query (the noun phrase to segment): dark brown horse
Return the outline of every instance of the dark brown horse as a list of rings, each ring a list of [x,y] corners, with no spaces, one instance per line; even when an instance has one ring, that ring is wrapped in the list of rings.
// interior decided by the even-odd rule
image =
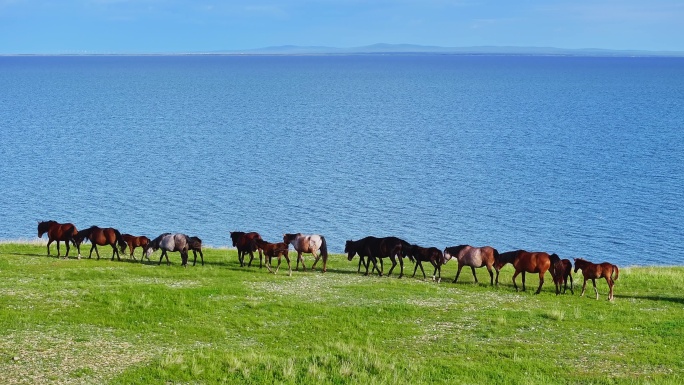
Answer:
[[[556,294],[559,295],[561,287],[563,286],[563,294],[565,294],[567,290],[567,282],[569,277],[571,293],[574,294],[573,286],[572,269],[572,263],[567,259],[561,259],[553,253],[551,261],[552,265],[551,271],[555,286],[556,286]]]
[[[368,258],[365,264],[366,270],[365,275],[369,275],[369,263],[373,262],[373,269],[378,271],[380,277],[383,273],[382,258],[390,258],[392,265],[387,275],[389,276],[397,264],[396,259],[399,258],[400,268],[400,273],[399,278],[403,277],[403,259],[407,254],[411,246],[409,243],[398,238],[394,237],[377,238],[372,236],[368,236],[357,241],[346,241],[345,248],[345,252],[348,256],[350,262],[357,253],[360,258]],[[381,267],[377,268],[377,260],[380,259]]]
[[[66,253],[64,258],[68,258],[69,251],[70,249],[69,242],[71,242],[77,247],[78,253],[78,257],[80,260],[80,247],[74,241],[74,237],[78,232],[75,226],[70,223],[60,223],[51,220],[47,221],[39,222],[37,227],[38,233],[38,237],[41,238],[43,234],[47,233],[48,237],[47,250],[47,255],[50,256],[50,245],[53,241],[57,241],[57,257],[60,258],[60,241],[64,241],[66,246]]]
[[[262,239],[259,233],[255,232],[251,232],[247,233],[243,232],[230,232],[230,236],[232,241],[233,246],[237,248],[238,252],[238,258],[241,267],[244,266],[244,257],[246,253],[250,253],[250,259],[248,267],[251,267],[251,264],[254,258],[253,252],[259,250],[260,269],[262,266],[262,253],[255,242],[255,240]]]
[[[619,277],[619,270],[617,266],[607,262],[596,264],[585,260],[581,258],[574,258],[575,266],[574,272],[581,270],[584,277],[584,281],[581,294],[583,297],[586,287],[587,279],[591,279],[592,281],[596,296],[597,301],[599,297],[596,285],[595,279],[604,277],[609,286],[609,301],[614,300],[613,288],[615,281],[617,281]],[[615,278],[613,280],[613,273]]]
[[[97,249],[97,245],[110,245],[114,251],[110,260],[114,260],[115,254],[120,261],[120,256],[119,251],[116,246],[118,245],[122,253],[124,253],[127,245],[119,231],[113,228],[100,228],[96,226],[92,226],[89,228],[81,231],[73,237],[77,245],[80,245],[86,238],[90,241],[92,245],[88,258],[90,259],[92,255],[92,251],[95,250],[97,255],[97,259],[100,259],[99,251]]]
[[[254,241],[259,249],[262,250],[265,257],[265,264],[269,271],[275,274],[278,272],[281,262],[281,256],[285,258],[287,262],[289,271],[289,277],[292,273],[290,260],[288,254],[288,244],[283,242],[279,243],[271,243],[267,242],[260,238],[259,238]],[[275,273],[271,268],[271,258],[278,258],[278,264]]]
[[[304,271],[306,269],[302,253],[311,253],[315,259],[311,269],[314,270],[317,263],[322,256],[323,260],[323,272],[327,272],[327,261],[328,255],[326,239],[322,235],[314,234],[303,234],[299,233],[293,234],[288,233],[283,235],[283,243],[292,244],[295,250],[298,253],[297,258],[296,270],[298,270],[298,266],[301,259]]]
[[[479,247],[474,247],[467,245],[461,245],[459,246],[449,247],[444,250],[444,257],[445,261],[449,261],[452,257],[457,259],[458,263],[458,270],[453,283],[456,283],[460,274],[461,270],[464,265],[470,266],[473,274],[475,283],[479,283],[474,269],[486,266],[490,276],[490,284],[494,286],[494,275],[492,269],[499,254],[497,250],[489,246]]]
[[[510,255],[514,256],[512,263],[515,269],[515,272],[512,279],[516,291],[518,291],[518,287],[515,280],[518,275],[522,272],[522,288],[524,292],[526,290],[525,283],[525,272],[538,273],[540,282],[537,290],[534,294],[539,294],[544,282],[544,275],[551,267],[551,255],[544,252],[528,252],[523,250],[519,250],[508,254],[509,253],[500,254],[499,259],[495,264],[497,267],[497,284],[498,282],[498,270],[510,261]]]
[[[421,262],[429,262],[434,268],[432,279],[434,281],[441,282],[441,268],[445,261],[442,251],[435,247],[431,247],[427,248],[416,245],[412,245],[406,255],[409,259],[415,262],[414,271],[412,278],[415,277],[418,268],[419,266],[426,280],[426,275]]]
[[[495,261],[494,266],[496,272],[496,276],[495,283],[497,286],[499,282],[499,274],[501,269],[507,264],[513,264],[513,263],[519,252],[524,250],[514,250],[516,251],[511,251],[499,254]]]
[[[201,259],[202,266],[204,266],[202,247],[202,240],[199,238],[194,236],[192,237],[188,237],[188,251],[192,250],[193,252],[194,257],[193,266],[195,266],[197,257],[197,252],[199,252]]]
[[[141,258],[141,262],[144,255],[145,257],[145,252],[150,241],[149,237],[143,236],[135,236],[128,234],[122,234],[122,237],[128,246],[130,256],[133,260],[137,260],[134,256],[134,251],[137,247],[141,247],[143,251]]]

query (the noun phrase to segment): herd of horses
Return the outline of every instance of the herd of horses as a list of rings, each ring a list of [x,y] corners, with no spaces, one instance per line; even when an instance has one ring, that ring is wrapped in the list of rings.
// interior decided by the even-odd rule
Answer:
[[[387,273],[389,277],[399,263],[399,279],[404,275],[404,258],[408,258],[414,265],[413,278],[419,269],[427,279],[422,263],[428,263],[433,267],[432,280],[441,282],[441,267],[453,258],[457,261],[458,269],[453,282],[457,283],[462,267],[469,266],[477,284],[476,268],[486,267],[490,277],[490,285],[498,285],[500,269],[510,263],[515,270],[512,280],[515,291],[519,290],[516,279],[522,273],[522,291],[526,290],[525,283],[526,273],[539,274],[539,286],[534,294],[540,294],[546,273],[550,272],[556,288],[556,294],[565,293],[570,279],[570,291],[574,294],[572,276],[573,264],[567,259],[562,259],[556,254],[518,250],[500,253],[493,246],[475,247],[468,245],[448,247],[443,250],[433,247],[423,247],[409,243],[397,237],[377,237],[369,236],[356,241],[346,241],[344,250],[349,261],[359,255],[358,274],[365,267],[365,276],[377,272],[380,277],[384,273],[383,260],[388,257],[392,265]],[[54,221],[38,222],[38,236],[48,235],[47,252],[50,256],[50,243],[57,241],[57,256],[60,256],[60,242],[65,242],[67,258],[70,248],[69,243],[76,245],[80,259],[80,245],[87,240],[92,244],[89,259],[94,249],[99,260],[97,245],[110,245],[113,250],[111,259],[120,258],[119,251],[124,254],[127,247],[131,256],[135,261],[134,252],[139,246],[143,251],[143,256],[148,259],[155,250],[162,250],[159,262],[165,257],[169,265],[168,252],[180,252],[183,266],[187,266],[189,251],[193,251],[195,266],[198,252],[204,265],[201,239],[183,234],[164,233],[151,240],[147,237],[122,234],[117,229],[93,227],[80,231],[71,223],[58,223]],[[317,264],[322,257],[322,271],[326,273],[328,255],[326,239],[318,234],[284,234],[282,242],[266,242],[258,232],[230,232],[233,247],[237,248],[239,265],[250,267],[258,251],[259,267],[266,266],[269,271],[275,274],[279,270],[282,258],[286,259],[290,276],[292,272],[288,247],[292,245],[297,254],[296,271],[301,261],[304,271],[306,268],[302,253],[311,253],[315,259],[310,269],[314,270]],[[609,286],[609,301],[614,299],[613,287],[620,274],[617,265],[606,262],[596,264],[581,258],[574,258],[574,272],[581,270],[584,278],[581,297],[585,292],[588,279],[592,281],[597,301],[599,297],[595,279],[604,278]],[[276,269],[272,270],[271,261],[274,257],[278,259]],[[247,253],[251,258],[245,263]]]

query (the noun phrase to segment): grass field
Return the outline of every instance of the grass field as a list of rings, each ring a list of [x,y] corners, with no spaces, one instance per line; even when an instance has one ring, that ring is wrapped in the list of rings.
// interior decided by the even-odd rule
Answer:
[[[254,383],[317,384],[321,383],[388,384],[680,384],[684,382],[684,267],[621,267],[613,302],[608,302],[606,281],[598,281],[600,297],[596,302],[590,282],[585,296],[566,294],[557,297],[549,275],[540,295],[533,295],[539,280],[528,273],[527,291],[516,293],[511,284],[512,266],[503,268],[499,288],[490,287],[486,269],[478,269],[479,285],[474,284],[469,269],[463,271],[457,285],[452,283],[457,265],[452,261],[444,267],[442,284],[410,278],[414,266],[407,261],[408,277],[366,277],[356,273],[357,261],[348,262],[345,256],[331,255],[327,273],[295,271],[290,278],[282,267],[278,275],[267,274],[266,269],[239,267],[235,250],[206,249],[204,266],[181,268],[178,253],[171,254],[172,266],[158,265],[159,251],[153,257],[153,262],[120,262],[103,259],[58,259],[46,256],[45,247],[37,244],[0,244],[0,384],[189,384]],[[101,247],[102,256],[111,256],[111,248]],[[574,275],[577,286],[581,287],[581,275]]]

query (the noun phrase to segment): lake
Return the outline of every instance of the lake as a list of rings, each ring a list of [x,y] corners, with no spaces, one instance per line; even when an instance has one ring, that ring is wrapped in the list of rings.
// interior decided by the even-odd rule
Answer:
[[[684,238],[684,58],[421,55],[352,55],[340,56],[0,56],[0,122],[4,139],[0,143],[0,173],[2,181],[0,239],[34,239],[38,220],[72,221],[79,229],[95,225],[152,237],[167,231],[197,235],[212,247],[229,246],[229,231],[259,231],[267,241],[278,241],[286,231],[325,234],[331,252],[342,252],[345,240],[368,236],[397,236],[422,246],[490,245],[502,252],[520,248],[625,265],[683,265],[684,257],[679,251]]]

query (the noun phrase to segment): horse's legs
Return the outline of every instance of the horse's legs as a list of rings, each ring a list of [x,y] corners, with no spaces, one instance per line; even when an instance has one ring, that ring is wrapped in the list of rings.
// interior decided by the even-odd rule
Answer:
[[[359,261],[358,266],[357,273],[360,273],[361,266],[364,260],[364,257],[360,255],[359,256]]]
[[[417,271],[417,269],[420,263],[421,262],[417,260],[415,263],[414,268],[414,274],[413,272],[412,278],[414,278]]]
[[[248,262],[248,267],[251,267],[251,264],[254,258],[253,252],[250,248],[249,252],[250,256],[249,264]],[[260,261],[260,269],[261,267],[261,259]]]
[[[522,291],[526,291],[525,280],[526,282],[526,272],[524,271],[522,271]]]
[[[183,267],[187,267],[187,263],[189,258],[189,254],[188,250],[184,250],[186,251],[180,251],[181,256],[182,260],[182,265]]]
[[[609,301],[612,301],[614,298],[613,292],[614,282],[612,278],[612,277],[609,276],[605,278],[609,286]]]
[[[201,249],[199,251],[201,259],[202,266],[204,266],[203,253]]]
[[[430,261],[434,268],[433,273],[433,281],[440,282],[441,282],[441,269],[433,260]],[[436,278],[438,271],[439,273],[439,274],[438,278]]]
[[[496,275],[495,283],[498,287],[499,278],[499,274],[500,270],[495,267]]]
[[[403,261],[403,257],[400,255],[396,256],[398,257],[400,266],[400,273],[399,278],[402,278],[403,276],[403,268],[404,270]]]
[[[390,255],[390,259],[392,263],[392,266],[389,271],[387,275],[387,276],[391,275],[391,274],[393,270],[396,266],[397,264],[396,259],[394,255]]]
[[[280,253],[277,257],[278,259],[278,263],[275,271],[274,274],[278,274],[277,273],[279,270],[279,268],[281,264],[281,257]],[[273,257],[269,257],[269,259],[271,258]]]
[[[313,264],[311,268],[313,270],[315,270],[315,265],[316,267],[317,263],[321,257],[320,249],[318,254],[316,250],[312,250],[312,255],[315,259]],[[325,262],[324,265],[323,269],[325,272]],[[302,263],[304,263],[303,260]]]
[[[592,278],[592,281],[596,296],[596,300],[600,299],[599,298],[598,290],[596,284],[595,280],[596,279]]]
[[[586,287],[586,285],[588,278],[584,277],[584,280],[581,293],[580,297],[582,297],[584,295]]]
[[[492,266],[490,265],[486,265],[487,269],[490,276],[490,285],[493,286],[494,284],[494,275],[492,270]]]
[[[70,240],[66,240],[65,243],[66,250],[65,259],[68,259],[68,255],[70,250],[69,241]]]
[[[89,258],[88,256],[89,260],[92,256],[92,253],[95,246],[94,243],[91,247],[89,255]]]
[[[571,274],[568,275],[568,276],[570,280],[570,284],[571,294],[573,294],[574,296],[573,283],[573,279]],[[566,280],[566,286],[567,284],[567,278]]]
[[[297,256],[297,269],[298,271],[298,266],[300,261],[301,261],[303,269],[303,271],[307,271],[306,270],[305,262],[303,258],[303,254],[301,251],[297,251],[298,255]],[[315,252],[312,252],[312,254],[315,258],[314,264],[312,265],[311,269],[314,270],[315,266],[318,261],[319,256],[316,256]]]
[[[60,255],[60,240],[56,240],[57,244],[57,252],[58,252],[57,256],[59,259]]]
[[[284,255],[284,259],[285,257],[287,264],[288,262],[288,267],[289,271],[288,276],[291,276],[292,274],[292,272],[290,260],[288,255],[287,252]]]
[[[54,241],[51,239],[49,239],[47,245],[47,255],[50,256],[50,244]]]
[[[459,261],[457,273],[455,277],[455,278],[452,283],[456,283],[460,274],[461,270],[463,266],[464,265],[460,262]]]
[[[476,274],[475,267],[471,266],[470,265],[471,269],[471,270],[473,274],[476,285],[478,282],[478,280]]]
[[[545,271],[539,273],[539,279],[540,281],[539,286],[535,294],[539,294],[541,291],[542,286],[544,282],[544,277]]]
[[[116,244],[112,244],[113,252],[111,259],[113,262],[115,253],[117,257],[117,258],[119,261],[121,260],[120,257],[118,250],[116,248]]]
[[[518,288],[515,280],[518,274],[520,274],[520,271],[516,270],[512,278],[513,284],[516,291],[518,291]],[[523,273],[523,280],[524,278],[524,271]],[[524,283],[524,280],[523,281]]]

